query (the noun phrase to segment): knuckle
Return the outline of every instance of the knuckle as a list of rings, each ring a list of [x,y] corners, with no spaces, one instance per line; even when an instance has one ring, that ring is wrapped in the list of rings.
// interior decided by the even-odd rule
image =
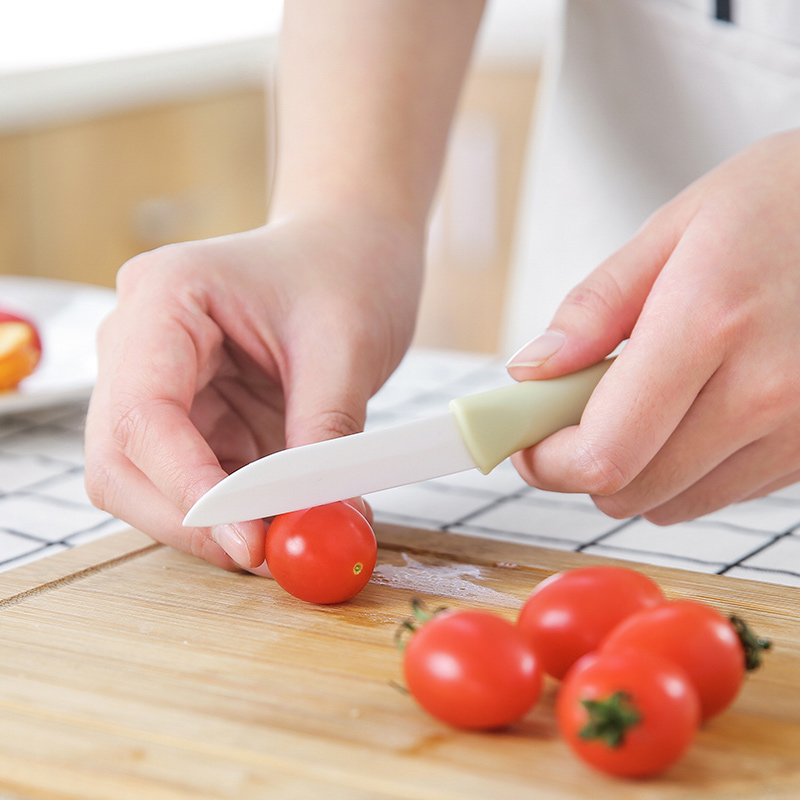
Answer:
[[[111,495],[110,487],[111,483],[111,475],[109,470],[101,463],[87,459],[85,466],[84,481],[85,490],[90,501],[96,508],[106,511],[110,511],[112,505],[110,501]]]
[[[204,479],[202,471],[193,479],[185,473],[177,474],[177,470],[172,470],[173,474],[169,476],[169,487],[168,495],[175,506],[185,514],[194,504],[209,488],[208,482]]]
[[[333,439],[357,433],[363,430],[363,423],[353,416],[344,411],[331,411],[309,417],[297,418],[292,426],[293,432],[288,432],[286,447],[292,447]]]
[[[565,306],[577,309],[583,314],[602,319],[615,318],[618,314],[619,310],[623,305],[623,292],[613,274],[604,269],[599,268],[572,289],[567,295],[564,302]]]
[[[609,443],[587,443],[577,455],[578,464],[587,493],[594,496],[603,497],[610,497],[618,493],[629,484],[633,476],[633,458],[627,450],[620,446],[614,446]],[[607,505],[612,505],[610,500]]]
[[[194,528],[189,531],[186,550],[189,554],[197,558],[207,561],[211,561],[213,557],[221,548],[214,542],[212,537],[208,528]]]
[[[175,401],[164,398],[149,398],[132,401],[123,399],[118,401],[112,411],[111,441],[118,452],[134,464],[140,464],[143,456],[154,442],[158,441],[159,433],[153,427],[154,421],[159,415],[160,407],[180,405]]]
[[[154,250],[138,254],[123,264],[117,272],[116,283],[118,293],[122,296],[134,293],[144,284],[153,289],[157,287],[168,288],[175,285],[179,285],[182,277],[192,278],[204,263],[202,256],[203,250],[192,241],[165,245]]]
[[[620,520],[629,519],[635,516],[641,512],[639,505],[635,503],[633,499],[626,496],[625,492],[605,496],[593,495],[592,499],[598,509],[606,515],[614,519]]]
[[[181,414],[185,414],[185,409],[178,402],[164,398],[152,398],[133,402],[119,402],[114,409],[110,440],[117,453],[139,470],[156,486],[173,505],[185,512],[209,487],[207,482],[208,468],[216,472],[219,468],[218,462],[200,459],[193,462],[190,469],[179,459],[180,453],[158,446],[162,438],[164,420],[171,416],[161,414],[160,409],[164,407],[180,408]],[[109,480],[98,478],[96,492],[105,492],[107,501]],[[111,474],[110,481],[115,479]]]
[[[359,432],[363,429],[363,420],[358,418],[347,412],[340,410],[336,410],[327,412],[321,415],[315,427],[315,432],[320,439],[326,439],[335,438],[348,435]]]
[[[116,281],[117,290],[121,294],[126,294],[132,291],[156,268],[158,259],[155,255],[156,250],[139,254],[130,259],[121,266],[117,272]]]
[[[148,425],[147,403],[139,402],[130,403],[121,401],[114,410],[111,440],[116,448],[129,459],[146,432]]]
[[[208,528],[194,528],[189,531],[188,535],[182,534],[178,547],[194,557],[216,565],[230,572],[243,572],[242,567],[235,563],[214,540]]]
[[[751,390],[748,407],[748,422],[758,430],[764,432],[768,432],[787,417],[795,412],[797,407],[797,397],[800,390],[800,381],[789,372],[775,370],[762,373],[757,383],[757,390]]]
[[[101,320],[97,328],[96,340],[99,342],[106,340],[111,339],[116,325],[115,315],[113,311]]]
[[[668,507],[657,508],[641,513],[643,519],[659,527],[665,527],[692,519],[697,515],[681,513]]]

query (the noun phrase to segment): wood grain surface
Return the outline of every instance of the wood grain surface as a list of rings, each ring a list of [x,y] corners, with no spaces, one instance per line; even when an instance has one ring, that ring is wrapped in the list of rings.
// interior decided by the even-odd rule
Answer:
[[[604,777],[575,760],[557,735],[552,711],[556,685],[550,681],[537,708],[509,730],[489,734],[458,732],[426,716],[396,685],[401,682],[400,659],[392,641],[397,623],[407,616],[411,598],[492,609],[511,619],[534,586],[551,572],[601,560],[587,556],[446,534],[378,525],[381,547],[374,581],[351,603],[323,608],[291,599],[272,580],[225,572],[157,544],[139,532],[126,532],[0,575],[0,797],[65,799],[346,798],[350,800],[393,798],[748,798],[800,798],[800,592],[793,588],[642,566],[673,597],[695,597],[742,616],[775,643],[765,668],[751,676],[734,706],[706,726],[682,762],[658,779],[631,782]]]

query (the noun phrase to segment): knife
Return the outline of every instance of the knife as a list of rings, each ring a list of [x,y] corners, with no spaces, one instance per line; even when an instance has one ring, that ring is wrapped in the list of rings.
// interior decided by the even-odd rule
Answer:
[[[552,379],[521,382],[451,400],[446,412],[434,416],[280,451],[255,461],[230,474],[201,497],[185,515],[184,526],[202,527],[272,516],[477,468],[486,475],[514,452],[532,446],[558,430],[578,423],[590,395],[614,359],[610,358],[580,371]]]

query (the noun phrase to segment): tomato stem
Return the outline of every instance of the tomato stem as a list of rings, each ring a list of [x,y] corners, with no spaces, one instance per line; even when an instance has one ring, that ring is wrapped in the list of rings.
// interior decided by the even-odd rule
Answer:
[[[419,623],[423,624],[427,622],[437,614],[446,610],[446,607],[438,607],[431,610],[427,609],[423,601],[418,598],[413,598],[411,602],[412,609],[414,616]]]
[[[578,733],[581,738],[587,740],[598,740],[612,748],[617,748],[623,744],[627,731],[641,722],[642,716],[633,704],[632,697],[623,691],[618,691],[608,697],[595,700],[588,699],[581,701],[589,716],[589,720],[585,727]]]
[[[763,662],[763,652],[771,648],[772,644],[770,640],[761,638],[752,632],[744,620],[734,615],[728,618],[736,631],[744,651],[745,657],[745,666],[747,671],[752,671],[759,668]]]
[[[396,629],[394,639],[396,647],[401,651],[405,649],[407,638],[411,635],[418,629],[419,625],[424,624],[437,614],[446,610],[446,607],[438,607],[432,610],[428,610],[419,598],[413,598],[411,602],[413,617],[402,621]]]
[[[409,695],[410,693],[407,687],[394,680],[390,680],[389,685],[394,689],[404,695]]]
[[[395,631],[394,640],[395,645],[401,652],[405,650],[407,639],[411,635],[416,631],[416,627],[411,620],[403,620],[397,627]]]

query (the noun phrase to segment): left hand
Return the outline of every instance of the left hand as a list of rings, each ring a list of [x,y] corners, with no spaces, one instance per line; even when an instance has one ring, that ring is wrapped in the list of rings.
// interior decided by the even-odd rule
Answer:
[[[509,372],[518,380],[550,378],[591,365],[629,340],[591,398],[579,426],[560,431],[538,445],[513,456],[515,465],[528,484],[547,490],[590,493],[599,509],[617,519],[640,515],[660,525],[693,519],[732,503],[764,495],[800,480],[800,131],[790,131],[759,142],[711,171],[655,213],[629,242],[574,288],[559,308],[545,336],[531,342],[509,361]]]
[[[85,443],[86,485],[91,502],[158,540],[227,569],[260,570],[264,560],[265,526],[261,519],[207,528],[183,527],[183,517],[197,499],[234,469],[277,450],[357,432],[364,424],[367,402],[403,357],[412,334],[424,253],[422,233],[402,222],[341,203],[283,216],[258,229],[202,241],[174,244],[135,257],[120,270],[117,307],[104,321],[98,335],[98,377],[87,414]]]

